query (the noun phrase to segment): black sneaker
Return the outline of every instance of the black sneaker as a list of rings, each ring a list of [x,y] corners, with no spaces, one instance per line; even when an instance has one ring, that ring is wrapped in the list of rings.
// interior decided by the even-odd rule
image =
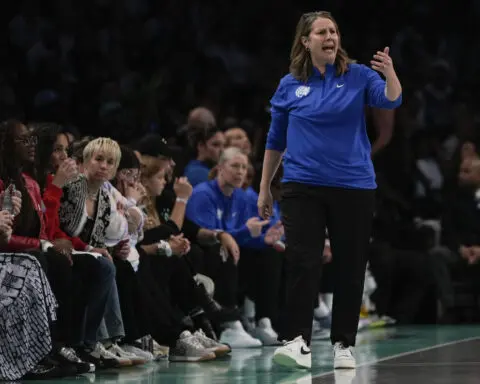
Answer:
[[[70,348],[64,347],[57,352],[56,359],[60,362],[70,363],[72,365],[76,368],[78,374],[95,373],[96,367],[93,363],[84,361],[80,359],[74,349]]]
[[[54,360],[47,357],[39,363],[29,372],[21,379],[24,380],[42,380],[55,379],[62,378],[70,376],[75,376],[77,372],[75,367],[70,364],[60,364]]]
[[[83,361],[91,363],[95,365],[97,370],[104,369],[117,368],[121,366],[120,361],[114,355],[107,351],[101,343],[97,343],[94,348],[89,348],[77,349],[77,354],[80,358]]]

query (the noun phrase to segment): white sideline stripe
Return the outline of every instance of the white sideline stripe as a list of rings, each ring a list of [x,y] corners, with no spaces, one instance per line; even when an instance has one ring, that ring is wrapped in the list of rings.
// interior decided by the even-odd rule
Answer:
[[[440,348],[446,347],[457,344],[471,341],[480,340],[480,336],[474,336],[476,337],[471,337],[457,340],[438,344],[431,346],[413,350],[393,355],[382,358],[368,362],[365,362],[356,366],[356,369],[369,366],[374,365],[381,362],[387,361],[406,356],[414,354],[428,351]],[[334,375],[335,369],[330,371],[326,372],[313,376],[312,375],[312,379],[319,378],[327,376]]]

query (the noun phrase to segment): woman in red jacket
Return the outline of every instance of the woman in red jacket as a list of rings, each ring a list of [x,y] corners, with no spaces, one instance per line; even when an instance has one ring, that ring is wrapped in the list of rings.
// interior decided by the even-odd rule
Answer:
[[[0,250],[12,252],[22,252],[34,255],[40,262],[47,274],[48,279],[59,305],[57,311],[57,320],[52,328],[53,349],[51,355],[52,360],[62,367],[65,375],[71,375],[95,371],[95,367],[80,360],[71,347],[71,331],[74,326],[72,322],[73,314],[77,309],[77,304],[73,299],[73,278],[71,264],[65,241],[60,239],[50,243],[47,231],[49,218],[44,215],[44,206],[41,196],[39,185],[32,176],[32,168],[35,158],[35,146],[37,142],[37,138],[31,134],[23,124],[17,121],[11,120],[0,124],[0,191],[6,190],[12,183],[22,195],[22,207],[13,224],[11,237],[7,243],[2,245]]]

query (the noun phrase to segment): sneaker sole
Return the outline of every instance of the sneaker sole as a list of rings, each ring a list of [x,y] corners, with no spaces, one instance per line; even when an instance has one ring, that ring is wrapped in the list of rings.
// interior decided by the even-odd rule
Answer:
[[[211,349],[211,352],[213,352],[217,358],[225,356],[231,353],[231,349],[226,347],[225,348],[221,347],[217,348],[215,348]]]
[[[295,359],[290,356],[280,353],[276,354],[275,354],[273,358],[273,362],[279,365],[284,366],[289,368],[306,369],[311,369],[311,366],[306,366],[298,364],[298,363]]]
[[[220,343],[224,344],[228,344],[230,345],[232,349],[249,349],[262,348],[263,346],[263,345],[260,341],[260,344],[256,343],[254,344],[238,344],[226,342],[224,342],[221,340],[220,339]]]
[[[199,357],[195,357],[175,356],[170,356],[169,359],[172,362],[200,362],[213,360],[217,357],[216,356],[213,352],[209,354]]]
[[[118,363],[118,368],[127,367],[129,367],[133,365],[133,362],[131,360],[127,361],[118,361],[117,359]]]
[[[131,359],[132,363],[133,366],[142,365],[146,364],[147,362],[147,360],[146,359],[138,358],[136,359]]]

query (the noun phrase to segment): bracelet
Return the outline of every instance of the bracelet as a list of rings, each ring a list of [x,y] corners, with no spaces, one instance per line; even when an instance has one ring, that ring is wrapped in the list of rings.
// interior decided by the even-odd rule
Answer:
[[[172,256],[173,253],[169,243],[165,241],[161,240],[158,244],[157,242],[157,254],[160,255],[164,255],[168,257]]]
[[[176,200],[176,202],[178,202],[186,204],[188,203],[188,199],[187,198],[183,198],[177,197]]]

